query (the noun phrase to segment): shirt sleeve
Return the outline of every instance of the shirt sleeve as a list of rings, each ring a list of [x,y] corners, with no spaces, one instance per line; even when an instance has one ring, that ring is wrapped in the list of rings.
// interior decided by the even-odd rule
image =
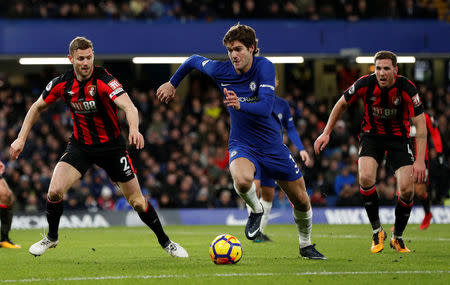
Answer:
[[[430,137],[432,146],[433,146],[437,153],[441,153],[443,152],[443,148],[442,141],[437,125],[434,124],[434,118],[430,116],[426,113],[424,113],[425,115],[427,130]]]
[[[404,89],[410,99],[412,103],[413,113],[412,117],[416,117],[424,112],[423,105],[417,89],[413,83],[409,80],[407,80],[405,84],[406,84],[405,89]]]
[[[105,95],[109,97],[113,101],[118,97],[123,94],[126,93],[122,86],[117,79],[110,74],[107,70],[102,68],[100,72],[99,78],[100,84],[98,84],[98,90],[101,95]]]
[[[61,77],[62,76],[58,76],[50,81],[47,85],[45,89],[43,91],[41,95],[43,99],[47,104],[51,104],[56,101],[61,97],[63,96],[64,90],[64,82],[62,82]]]
[[[294,121],[290,111],[289,103],[288,102],[284,100],[283,100],[278,101],[277,99],[275,104],[281,104],[282,106],[282,123],[283,127],[287,132],[288,138],[292,141],[299,151],[301,151],[305,149],[302,143],[296,128],[293,121]]]
[[[240,111],[248,113],[265,117],[269,117],[272,112],[275,98],[275,69],[273,65],[269,60],[261,61],[261,64],[258,69],[258,78],[260,78],[259,82],[258,91],[258,102],[240,102]]]
[[[170,81],[175,88],[179,85],[186,75],[190,73],[194,69],[196,69],[203,73],[208,75],[214,79],[215,77],[214,72],[218,63],[218,61],[213,60],[203,57],[199,55],[192,55],[185,61],[183,63],[177,70],[171,78]]]
[[[369,78],[369,74],[364,76],[360,77],[357,81],[346,90],[343,95],[348,104],[352,104],[353,103],[363,96],[364,92],[367,91]]]

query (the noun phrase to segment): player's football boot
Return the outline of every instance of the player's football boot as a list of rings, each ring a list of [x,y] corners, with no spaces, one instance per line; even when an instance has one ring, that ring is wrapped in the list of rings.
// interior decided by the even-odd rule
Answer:
[[[381,252],[384,248],[384,241],[386,238],[386,234],[383,228],[380,231],[374,234],[373,233],[373,238],[372,242],[371,251],[373,253],[377,253]]]
[[[257,236],[257,237],[252,241],[257,243],[264,242],[270,242],[272,241],[268,236],[261,232]]]
[[[390,247],[396,250],[397,252],[404,253],[410,252],[410,250],[406,247],[402,238],[391,238],[390,243]]]
[[[186,250],[181,246],[177,243],[171,241],[169,245],[164,248],[164,249],[167,253],[173,257],[186,258],[188,257],[188,254]]]
[[[16,244],[14,244],[11,240],[7,239],[8,240],[1,241],[0,244],[0,248],[18,249],[22,248],[21,247],[20,245]]]
[[[322,254],[316,250],[315,245],[316,244],[314,244],[301,248],[300,249],[300,254],[303,258],[307,259],[326,260],[327,258]]]
[[[425,214],[425,216],[419,228],[420,230],[424,230],[428,228],[430,224],[431,220],[431,219],[433,216],[431,212],[427,214]]]
[[[35,257],[43,254],[49,249],[56,247],[58,243],[58,240],[54,241],[50,240],[47,236],[43,238],[43,239],[36,243],[31,246],[30,246],[29,250],[30,254],[34,255]]]
[[[245,228],[245,232],[247,239],[251,240],[255,240],[256,239],[260,232],[260,226],[262,217],[264,213],[264,212],[259,213],[255,213],[251,212],[248,218],[247,223]]]

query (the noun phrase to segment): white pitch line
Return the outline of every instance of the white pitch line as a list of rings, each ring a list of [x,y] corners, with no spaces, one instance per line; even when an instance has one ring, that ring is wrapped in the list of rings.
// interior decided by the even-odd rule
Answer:
[[[315,272],[279,273],[236,273],[214,274],[195,274],[191,275],[187,274],[177,275],[147,275],[125,276],[109,276],[87,277],[77,277],[55,278],[39,278],[8,280],[0,280],[0,283],[20,283],[43,282],[41,281],[50,282],[73,281],[109,280],[136,279],[168,279],[191,278],[220,277],[237,277],[260,276],[284,276],[288,275],[295,276],[321,276],[344,275],[365,275],[386,274],[384,275],[393,274],[449,274],[450,271],[437,270],[433,271],[426,270],[424,271],[379,271],[363,272],[365,271],[357,272],[329,272],[325,271]]]

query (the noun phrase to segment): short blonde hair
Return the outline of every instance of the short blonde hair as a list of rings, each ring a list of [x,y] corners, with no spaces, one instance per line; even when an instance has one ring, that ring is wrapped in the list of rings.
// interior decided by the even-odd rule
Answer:
[[[92,48],[93,50],[93,45],[91,41],[84,37],[82,37],[78,36],[72,40],[69,46],[69,54],[72,56],[77,49],[85,50],[89,48]]]

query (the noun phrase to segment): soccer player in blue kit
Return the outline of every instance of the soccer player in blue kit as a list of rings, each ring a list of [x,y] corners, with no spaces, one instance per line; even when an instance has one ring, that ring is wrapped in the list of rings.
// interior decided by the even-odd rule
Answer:
[[[283,136],[283,129],[285,129],[289,138],[294,144],[298,150],[302,160],[306,166],[310,166],[310,158],[303,145],[293,121],[293,117],[292,117],[289,104],[285,99],[275,96],[273,111],[281,122],[280,136]],[[272,202],[274,198],[274,193],[276,185],[275,180],[269,177],[264,173],[257,173],[255,176],[256,191],[261,193],[260,203],[262,204],[264,211],[261,221],[260,228],[260,233],[254,241],[259,242],[271,241],[269,237],[265,233],[265,228],[268,222],[270,213],[272,206]],[[247,209],[251,209],[247,204]],[[277,79],[276,84],[277,86]]]
[[[312,211],[304,180],[297,165],[288,149],[283,143],[280,133],[281,123],[273,111],[275,96],[275,70],[273,64],[264,57],[254,56],[259,52],[255,31],[250,26],[237,24],[230,28],[223,38],[223,43],[228,51],[229,61],[216,61],[197,55],[190,56],[178,69],[169,81],[160,86],[156,93],[159,100],[167,103],[174,99],[176,88],[182,80],[191,70],[196,69],[208,75],[215,80],[224,95],[224,103],[228,107],[231,123],[229,143],[230,170],[234,183],[235,190],[252,209],[245,228],[245,234],[248,239],[253,240],[259,235],[261,219],[263,215],[263,208],[258,199],[254,182],[255,173],[263,172],[275,180],[288,196],[293,205],[293,216],[299,232],[300,255],[308,259],[326,259],[324,255],[316,250],[310,239],[312,227]]]

